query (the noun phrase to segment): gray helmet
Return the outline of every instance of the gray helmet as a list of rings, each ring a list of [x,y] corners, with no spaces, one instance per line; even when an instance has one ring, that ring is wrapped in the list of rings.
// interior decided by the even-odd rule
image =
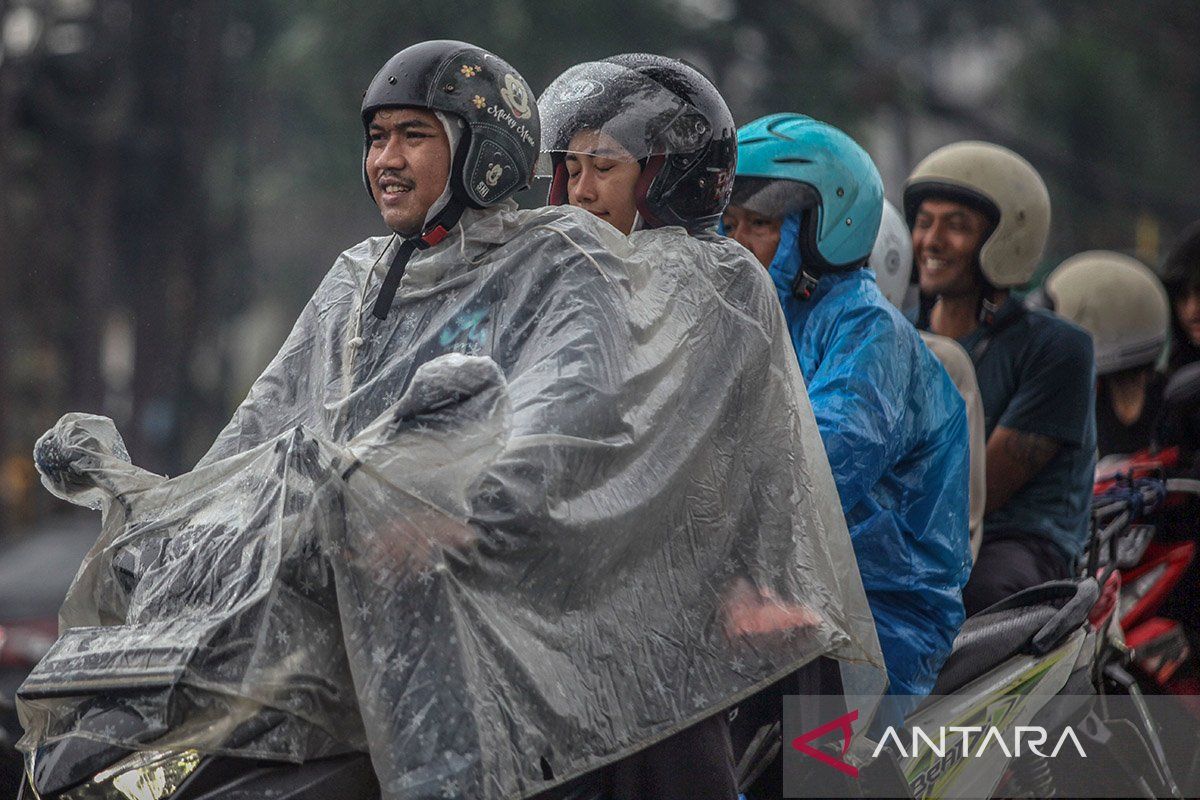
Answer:
[[[1170,313],[1166,291],[1152,271],[1134,258],[1112,251],[1088,251],[1069,258],[1056,268],[1045,281],[1044,292],[1058,314],[1078,324],[1091,334],[1094,344],[1097,375],[1103,375],[1134,367],[1153,364],[1158,358],[1166,341]]]
[[[899,211],[885,198],[879,231],[868,259],[868,267],[875,273],[877,284],[887,300],[900,309],[904,310],[911,283],[913,260],[912,240],[909,229]]]
[[[451,40],[434,40],[413,45],[394,55],[374,77],[364,95],[361,110],[364,129],[363,177],[371,193],[365,167],[371,119],[379,109],[390,107],[415,107],[457,115],[466,125],[465,135],[456,152],[450,178],[452,194],[465,205],[478,208],[493,205],[529,186],[540,140],[538,109],[529,85],[515,69],[494,54],[470,44]]]
[[[940,148],[920,162],[909,177],[904,190],[904,209],[907,222],[912,225],[922,201],[933,196],[959,202],[981,211],[994,226],[979,252],[979,264],[985,278],[996,288],[1019,287],[1029,282],[1043,253],[1050,225],[1050,200],[1046,186],[1036,169],[1020,156],[1004,147],[983,142],[965,141]]]

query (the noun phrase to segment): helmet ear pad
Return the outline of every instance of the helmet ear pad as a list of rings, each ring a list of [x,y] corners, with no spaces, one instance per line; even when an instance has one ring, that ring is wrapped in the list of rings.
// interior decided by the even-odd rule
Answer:
[[[636,208],[649,229],[673,223],[663,221],[660,213],[663,207],[659,202],[658,189],[655,185],[667,160],[667,156],[659,155],[653,155],[641,161],[641,172],[634,187],[634,196]]]
[[[472,126],[468,125],[458,146],[451,175],[454,180],[454,189],[459,199],[468,206],[479,209],[496,202],[494,198],[509,196],[528,185],[523,176],[532,167],[517,164],[510,152],[485,136],[474,136]]]
[[[653,226],[678,225],[693,233],[715,228],[728,202],[732,190],[736,157],[736,144],[730,141],[716,140],[697,152],[653,156],[647,160],[639,186],[645,185],[644,204],[641,200],[643,193],[639,192],[639,211]]]
[[[452,196],[470,208],[482,208],[482,205],[474,201],[469,191],[466,182],[466,175],[464,170],[471,144],[474,138],[470,126],[464,124],[457,148],[453,154],[450,172],[448,178]]]
[[[833,264],[820,251],[819,245],[821,217],[824,212],[824,206],[819,190],[809,183],[797,182],[800,199],[801,216],[798,245],[803,268],[811,273],[818,274],[852,270],[864,266],[869,258],[869,253],[861,259],[846,264]]]
[[[569,177],[564,155],[556,152],[552,154],[552,177],[547,200],[548,205],[562,205],[567,204],[569,199],[567,186]]]
[[[678,225],[694,233],[715,228],[733,192],[733,176],[737,161],[737,142],[731,137],[727,139],[715,139],[701,150],[667,156],[656,182],[647,193],[647,204],[663,224]]]

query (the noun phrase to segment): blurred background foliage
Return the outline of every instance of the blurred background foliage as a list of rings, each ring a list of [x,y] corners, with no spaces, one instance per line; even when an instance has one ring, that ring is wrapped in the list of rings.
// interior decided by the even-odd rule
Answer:
[[[1080,250],[1102,247],[1131,252],[1153,266],[1179,229],[1200,214],[1200,3],[1162,0],[1016,0],[1002,4],[977,0],[481,0],[356,0],[0,0],[0,525],[11,534],[52,510],[52,500],[37,487],[29,456],[35,438],[68,409],[103,413],[117,420],[136,464],[171,474],[188,469],[207,448],[339,251],[383,228],[361,185],[360,94],[378,67],[397,49],[427,38],[463,38],[493,50],[519,68],[537,90],[577,62],[640,49],[686,58],[714,78],[741,124],[765,113],[795,109],[844,127],[875,155],[894,203],[911,166],[935,147],[960,138],[982,138],[1012,146],[1039,167],[1051,187],[1055,219],[1045,269]],[[537,205],[544,190],[535,186],[521,201]]]

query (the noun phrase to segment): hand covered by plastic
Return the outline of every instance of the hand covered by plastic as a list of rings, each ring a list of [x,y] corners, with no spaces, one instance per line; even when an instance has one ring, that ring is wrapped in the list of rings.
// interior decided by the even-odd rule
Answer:
[[[725,594],[723,606],[725,631],[730,640],[736,641],[743,638],[770,635],[794,636],[818,628],[824,621],[823,616],[807,605],[798,603],[786,603],[769,590],[756,587],[743,576],[735,579]]]
[[[82,413],[68,413],[37,440],[34,450],[34,460],[44,486],[54,495],[74,503],[98,509],[106,499],[145,489],[162,482],[165,478],[132,465],[124,442],[110,418]]]

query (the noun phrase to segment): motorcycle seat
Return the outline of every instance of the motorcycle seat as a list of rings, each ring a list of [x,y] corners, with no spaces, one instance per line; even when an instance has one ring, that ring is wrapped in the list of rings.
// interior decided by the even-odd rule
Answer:
[[[1045,653],[1067,634],[1082,625],[1096,599],[1097,591],[1094,580],[1080,581],[1067,581],[1050,582],[1024,590],[967,619],[954,642],[951,654],[943,665],[931,694],[940,695],[952,693],[1020,652]]]

